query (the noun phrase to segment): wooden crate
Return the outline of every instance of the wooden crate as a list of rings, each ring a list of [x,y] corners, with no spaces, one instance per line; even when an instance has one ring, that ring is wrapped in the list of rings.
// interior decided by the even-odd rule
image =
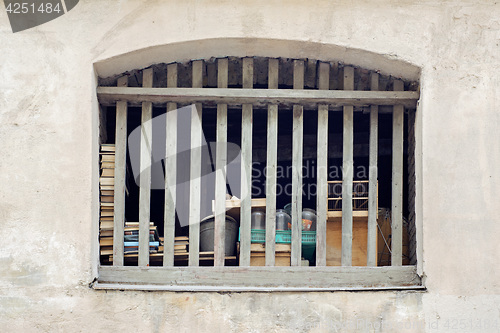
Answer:
[[[291,260],[291,244],[275,244],[275,266],[290,266]],[[265,266],[265,244],[261,243],[255,244],[251,244],[251,251],[250,266]]]
[[[377,254],[376,258],[377,266],[391,266],[391,254],[389,249],[391,241],[391,232],[390,209],[382,208],[379,212],[377,218],[378,227],[377,228]],[[367,260],[367,217],[353,215],[352,266],[366,266]],[[341,266],[341,252],[342,232],[341,230],[342,220],[341,215],[333,217],[329,216],[327,224],[327,266]],[[403,247],[402,251],[403,257],[403,265],[409,265],[408,252],[409,247],[408,245],[409,239],[406,224],[403,222]]]
[[[367,216],[368,212],[368,199],[369,181],[353,181],[352,205],[353,211],[353,216],[356,217]],[[342,181],[328,181],[328,197],[327,208],[329,217],[340,217],[342,210]],[[378,209],[378,181],[377,184],[377,196],[376,200]]]
[[[378,254],[377,259],[377,266],[391,266],[391,254],[389,248],[391,244],[391,234],[392,230],[391,223],[391,214],[390,209],[382,208],[379,214],[378,220],[377,243],[377,250]],[[409,238],[407,226],[407,222],[403,218],[402,259],[402,265],[410,265],[409,256]]]
[[[342,234],[342,219],[337,217],[338,218],[329,218],[327,225],[327,252],[326,254],[327,266],[341,266]],[[367,262],[367,218],[359,217],[360,218],[353,217],[353,224],[352,257],[352,266],[366,266]]]

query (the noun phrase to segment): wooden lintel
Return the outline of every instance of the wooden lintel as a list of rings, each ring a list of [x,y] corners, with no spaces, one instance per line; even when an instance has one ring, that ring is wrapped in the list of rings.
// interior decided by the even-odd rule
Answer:
[[[155,104],[163,104],[167,102],[188,103],[202,102],[210,105],[220,103],[231,105],[252,104],[256,106],[266,106],[270,104],[286,105],[299,104],[306,106],[321,104],[327,104],[331,107],[349,105],[358,107],[372,105],[402,105],[409,108],[414,108],[419,97],[419,92],[413,91],[363,91],[341,90],[314,90],[292,89],[246,89],[224,88],[148,88],[126,87],[97,87],[99,102],[104,105],[113,105],[119,100],[127,101],[132,105],[138,105],[142,102],[151,102]]]

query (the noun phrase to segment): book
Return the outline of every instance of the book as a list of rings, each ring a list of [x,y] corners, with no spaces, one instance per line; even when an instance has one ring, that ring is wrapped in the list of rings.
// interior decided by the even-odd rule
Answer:
[[[127,246],[125,247],[124,248],[124,254],[138,253],[138,246]],[[156,253],[158,248],[159,247],[150,247],[149,249],[149,253]]]
[[[113,153],[112,155],[101,155],[101,162],[113,162],[115,161],[115,157]]]
[[[100,247],[105,246],[112,246],[113,244],[113,237],[103,237],[101,236],[99,244],[102,246]]]
[[[110,186],[114,185],[114,178],[106,177],[101,177],[100,180],[100,184],[106,186]]]
[[[100,185],[100,190],[109,190],[114,191],[114,185]]]
[[[138,253],[138,250],[130,250],[132,249],[125,251],[124,252],[125,257],[137,257]],[[150,249],[149,254],[159,253],[158,252],[158,250],[154,249]]]
[[[101,230],[112,229],[113,229],[114,225],[114,222],[112,221],[102,221],[101,220],[100,225]]]
[[[124,241],[131,242],[138,242],[139,240],[139,235],[137,234],[133,235],[124,235]],[[150,242],[154,242],[155,240],[155,236],[153,232],[152,234],[150,234],[149,240]]]
[[[114,168],[103,168],[101,172],[101,177],[114,177]]]
[[[124,231],[124,234],[127,235],[138,235],[139,233],[139,228],[133,227],[134,228],[126,227]],[[155,229],[157,228],[150,228],[150,234],[154,235],[155,233]]]
[[[101,197],[104,196],[114,196],[114,191],[112,190],[101,190]]]
[[[139,242],[124,242],[124,253],[128,254],[133,253],[138,253],[138,247]],[[159,242],[149,242],[149,251],[150,253],[154,253],[157,252],[159,246]]]
[[[124,229],[124,233],[125,237],[130,236],[134,236],[137,237],[137,242],[138,240],[139,230],[139,226],[128,226],[128,222],[126,222],[126,225]],[[149,230],[150,236],[150,240],[156,241],[160,241],[159,234],[158,236],[157,226],[153,225],[150,225]],[[133,237],[128,238],[133,239]]]
[[[113,253],[113,246],[101,246],[100,253],[102,255],[112,255]]]
[[[113,237],[114,233],[113,230],[102,230],[100,233],[100,237]]]
[[[139,246],[139,242],[135,241],[128,241],[123,243],[125,247],[130,247]],[[151,242],[150,240],[149,245],[151,247],[158,247],[160,242],[156,241]]]
[[[114,197],[110,196],[101,196],[101,203],[113,203],[114,201]]]
[[[113,144],[101,144],[101,152],[115,152],[115,145]]]
[[[101,169],[107,169],[105,168],[114,169],[115,167],[115,163],[113,162],[102,162],[101,165]]]
[[[139,222],[127,222],[129,221],[125,222],[125,227],[137,227],[139,226]],[[150,222],[150,224],[149,222],[150,226],[154,226],[154,222]]]

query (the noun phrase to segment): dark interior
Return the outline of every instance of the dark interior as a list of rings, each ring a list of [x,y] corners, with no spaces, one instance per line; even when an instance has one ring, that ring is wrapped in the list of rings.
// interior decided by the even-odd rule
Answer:
[[[277,209],[282,208],[290,201],[291,183],[292,133],[292,111],[288,110],[279,110],[278,128],[278,172]],[[305,191],[302,207],[316,209],[315,185],[316,181],[316,173],[317,111],[305,109],[304,114],[303,184]],[[392,114],[382,113],[379,116],[378,170],[379,198],[379,207],[391,207],[392,127]],[[265,180],[264,169],[266,165],[267,109],[253,109],[253,151],[252,198],[265,198]],[[354,114],[354,180],[368,180],[369,124],[370,114],[357,110]],[[343,113],[338,111],[330,111],[329,118],[329,180],[341,180]],[[213,144],[216,140],[216,108],[203,108],[202,121],[204,133],[208,148],[202,151],[202,172],[207,175],[214,170],[216,150]],[[131,175],[130,154],[127,154],[128,173],[127,178],[129,194],[126,198],[126,213],[125,217],[127,221],[138,221],[139,188]],[[153,189],[151,195],[151,221],[157,225],[161,236],[163,233],[164,190]],[[241,109],[228,108],[228,141],[239,146],[241,138]],[[202,180],[202,204],[201,211],[202,218],[211,214],[211,205],[215,189],[213,178]],[[107,143],[114,143],[115,123],[115,107],[106,107],[106,117]],[[403,181],[404,186],[403,211],[404,216],[408,217],[407,191],[407,115],[405,115],[405,149]],[[141,108],[128,107],[128,134],[141,125]],[[189,176],[189,154],[179,154],[177,166],[178,173],[177,180]],[[228,177],[240,179],[240,165],[228,169]],[[189,202],[189,191],[177,190],[177,201]],[[239,184],[233,182],[227,192],[240,198]],[[176,229],[176,236],[188,235],[188,227],[181,227],[177,220]],[[165,140],[157,140],[154,131],[153,150],[165,147]],[[153,108],[153,118],[165,114],[165,108]],[[189,141],[190,133],[179,133],[179,140]],[[189,121],[189,114],[184,114],[184,121]],[[165,172],[163,162],[161,171]]]

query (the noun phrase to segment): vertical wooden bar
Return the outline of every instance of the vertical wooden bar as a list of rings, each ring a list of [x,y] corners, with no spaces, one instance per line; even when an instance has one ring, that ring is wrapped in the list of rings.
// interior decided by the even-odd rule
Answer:
[[[292,155],[292,233],[291,256],[291,266],[301,266],[301,260],[302,226],[302,177],[303,155],[303,105],[293,105],[293,123],[292,146],[293,150]],[[293,89],[303,89],[304,83],[304,60],[294,60],[293,85]]]
[[[201,196],[201,155],[202,133],[202,103],[196,103],[191,113],[191,141],[190,164],[190,186],[189,219],[189,266],[199,266],[199,251]],[[192,84],[193,88],[202,88],[203,84],[203,60],[197,60],[192,62]]]
[[[216,173],[215,196],[215,214],[214,245],[214,266],[224,266],[225,258],[225,211],[226,189],[226,173],[225,169],[227,164],[227,104],[217,104],[217,120],[216,141],[217,145],[216,152]],[[228,58],[218,59],[217,65],[218,67],[218,88],[227,88],[228,82]]]
[[[342,242],[341,265],[344,266],[352,266],[352,230],[353,222],[352,203],[353,181],[353,106],[343,106],[343,146],[342,199]],[[344,90],[354,90],[354,69],[351,67],[344,67],[343,80],[343,86]]]
[[[141,131],[140,171],[139,206],[139,235],[138,258],[138,266],[149,266],[149,234],[150,212],[151,182],[151,164],[152,142],[152,102],[142,102]],[[153,68],[148,68],[143,71],[143,78],[142,87],[151,88],[153,84]]]
[[[176,194],[177,156],[177,115],[176,111],[177,107],[177,103],[167,102],[166,127],[165,178],[165,195],[164,218],[164,247],[163,266],[174,266],[174,254],[176,203]],[[178,75],[178,67],[177,63],[167,65],[167,87],[172,88],[177,87]]]
[[[251,220],[251,209],[252,165],[252,134],[253,112],[252,104],[243,104],[242,109],[242,123],[241,146],[241,198],[240,221],[241,230],[240,257],[240,266],[250,266]],[[253,58],[243,58],[243,88],[248,89],[253,88]]]
[[[378,171],[377,167],[378,151],[378,105],[371,105],[370,110],[370,128],[369,151],[369,177],[368,200],[368,220],[367,243],[367,266],[377,266],[377,217],[378,213],[377,200],[377,177]],[[379,74],[375,73],[371,73],[371,91],[379,91]]]
[[[317,197],[316,206],[317,216],[316,239],[316,266],[326,266],[326,239],[327,223],[328,181],[328,105],[318,105],[317,155]],[[319,77],[318,86],[319,90],[329,90],[329,83],[330,63],[319,62]]]
[[[393,155],[392,168],[392,211],[391,223],[392,227],[391,254],[391,262],[392,266],[402,266],[402,224],[403,180],[403,137],[404,115],[404,105],[394,105],[393,110],[393,146],[392,150]],[[404,86],[403,81],[399,80],[394,80],[394,91],[404,91]]]
[[[267,154],[266,177],[266,260],[266,266],[275,266],[276,217],[276,190],[277,154],[278,132],[278,105],[274,104],[268,106],[267,135]],[[268,89],[278,89],[279,69],[279,59],[269,59],[268,84]]]
[[[127,101],[118,101],[116,105],[116,119],[115,146],[114,197],[114,217],[113,240],[113,266],[123,266],[124,262],[124,232],[125,210],[125,188],[126,166],[126,154],[127,132]],[[117,87],[126,87],[128,84],[128,76],[123,76],[118,79]]]

